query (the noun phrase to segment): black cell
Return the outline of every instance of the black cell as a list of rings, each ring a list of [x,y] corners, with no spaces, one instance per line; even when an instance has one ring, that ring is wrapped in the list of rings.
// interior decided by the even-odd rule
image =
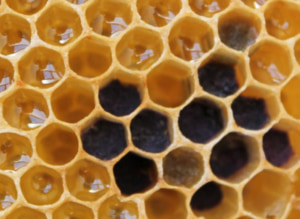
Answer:
[[[242,168],[247,164],[249,160],[249,156],[247,147],[247,140],[245,136],[235,133],[231,133],[226,136],[218,143],[214,147],[210,159],[210,165],[213,172],[216,176],[223,178],[228,178]]]
[[[270,119],[267,111],[265,102],[263,98],[253,98],[249,97],[239,96],[233,101],[232,105],[233,115],[235,120],[238,125],[247,129],[253,130],[257,130],[262,128],[268,123]]]
[[[167,117],[154,111],[146,109],[140,112],[132,121],[130,127],[132,138],[134,145],[140,149],[149,152],[158,153],[163,151],[171,144],[169,131],[168,126],[168,121]]]
[[[206,99],[201,98],[195,100],[184,108],[180,113],[179,118],[179,127],[184,136],[185,136],[194,142],[199,143],[205,143],[210,140],[222,131],[224,127],[224,121],[222,117],[222,111],[215,103],[211,101]]]
[[[236,79],[236,74],[235,70],[233,66],[215,62],[210,62],[198,69],[198,77],[200,85],[202,86],[204,90],[210,93],[220,97],[226,97],[230,95],[235,93],[239,88],[239,85]]]
[[[217,183],[213,182],[209,182],[196,191],[191,200],[190,205],[193,211],[197,211],[206,210],[213,208],[220,204],[223,198],[223,194],[221,189],[219,185]]]
[[[100,103],[104,110],[114,115],[118,116],[122,116],[130,114],[132,112],[140,105],[141,101],[140,95],[136,87],[132,85],[127,85],[123,84],[118,80],[113,80],[106,86],[99,91],[99,99]]]
[[[136,193],[143,192],[148,189],[155,185],[157,181],[157,170],[154,161],[140,156],[134,153],[130,152],[122,158],[118,163],[116,163],[113,169],[116,182],[123,195],[130,195]]]
[[[275,129],[271,129],[264,135],[263,140],[263,147],[266,158],[269,162],[275,166],[279,167],[283,165],[288,162],[291,157],[292,157],[294,153],[290,143],[288,134],[286,132],[279,130]]]
[[[97,121],[90,127],[82,132],[81,138],[84,150],[91,155],[103,160],[109,160],[117,156],[123,152],[127,145],[126,139],[125,130],[122,124],[117,123],[104,120],[101,119]]]

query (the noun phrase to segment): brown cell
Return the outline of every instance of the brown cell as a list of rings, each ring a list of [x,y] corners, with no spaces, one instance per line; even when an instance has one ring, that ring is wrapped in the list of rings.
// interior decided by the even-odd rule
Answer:
[[[10,61],[6,59],[2,58],[0,58],[0,92],[7,91],[14,82],[14,69]]]
[[[13,180],[7,176],[0,174],[0,211],[2,211],[12,206],[15,202],[18,196],[16,188]]]

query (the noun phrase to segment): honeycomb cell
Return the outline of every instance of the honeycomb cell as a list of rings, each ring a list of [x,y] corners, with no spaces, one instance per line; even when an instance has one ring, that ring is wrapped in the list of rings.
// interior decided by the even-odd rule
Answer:
[[[180,64],[173,61],[167,61],[162,63],[153,69],[147,76],[147,84],[150,97],[154,102],[163,106],[168,107],[177,107],[184,103],[189,97],[193,91],[193,79],[192,74],[190,69],[185,66]]]
[[[299,198],[300,196],[300,169],[297,169],[292,178],[293,179],[293,183],[294,193],[297,198]]]
[[[20,182],[21,189],[26,200],[30,203],[36,205],[48,205],[57,202],[61,195],[63,191],[62,178],[58,172],[50,168],[44,166],[36,165],[30,169],[21,177]]]
[[[52,5],[45,10],[39,17],[36,23],[37,31],[40,38],[44,41],[48,43],[53,45],[62,46],[67,44],[73,41],[81,34],[82,30],[80,17],[78,15],[73,9],[64,4],[57,4]]]
[[[145,200],[145,205],[146,213],[148,217],[148,219],[174,219],[172,218],[181,219],[186,219],[187,217],[187,210],[185,204],[185,196],[179,192],[175,190],[169,189],[160,189],[152,194],[152,195]]]
[[[14,182],[12,179],[2,174],[0,174],[0,211],[2,211],[8,208],[14,204],[16,200],[18,195],[17,192]]]
[[[194,142],[199,143],[205,143],[212,139],[216,136],[222,131],[225,126],[225,120],[224,120],[221,106],[214,102],[205,98],[199,98],[194,100],[188,105],[180,111],[179,119],[178,122],[180,130],[184,136]]]
[[[28,89],[22,89],[22,88],[14,91],[8,98],[4,100],[3,105],[3,116],[8,123],[12,126],[19,129],[27,130],[34,129],[40,126],[44,123],[47,118],[49,113],[47,103],[44,97],[39,93],[35,91]]]
[[[122,65],[132,70],[144,70],[148,68],[154,64],[158,60],[161,55],[163,51],[163,46],[160,34],[152,30],[141,27],[136,27],[125,34],[118,43],[116,49],[116,54],[119,61]]]
[[[133,118],[130,125],[130,129],[133,143],[136,147],[140,149],[148,152],[157,153],[164,151],[171,143],[171,135],[169,129],[169,119],[164,115],[149,109],[145,109]]]
[[[223,10],[229,5],[230,1],[231,0],[189,0],[189,4],[193,11],[199,15],[208,17],[212,17],[214,14],[218,13]]]
[[[289,213],[286,218],[287,219],[298,219],[300,214],[300,210],[299,207],[297,208],[292,208],[289,212]]]
[[[87,116],[88,116],[90,112],[94,109],[95,105],[94,98],[94,93],[91,86],[89,84],[77,79],[70,78],[61,85],[52,93],[51,100],[52,109],[56,117],[60,120],[71,123],[75,123]]]
[[[0,59],[0,92],[2,92],[6,90],[13,84],[14,80],[14,69],[12,65],[9,60],[8,60],[1,58]]]
[[[132,14],[131,7],[129,2],[116,0],[97,0],[89,6],[86,12],[86,18],[89,25],[95,33],[108,37],[113,37],[119,34],[125,30],[131,22],[132,18]]]
[[[219,18],[218,29],[219,35],[222,42],[229,47],[236,50],[243,51],[249,46],[255,43],[257,37],[260,31],[261,26],[261,22],[259,18],[254,14],[247,11],[243,9],[235,9],[225,14]]]
[[[298,39],[295,44],[294,47],[294,55],[299,65],[300,65],[300,40]]]
[[[252,8],[257,9],[264,5],[267,1],[268,0],[242,0],[242,2],[246,4],[248,6]]]
[[[31,38],[31,31],[30,24],[24,19],[18,16],[10,14],[5,14],[1,16],[0,17],[0,53],[4,55],[12,55],[17,53],[25,49],[30,44]]]
[[[194,61],[200,58],[206,53],[211,50],[214,45],[214,37],[213,32],[210,26],[205,22],[200,20],[192,17],[185,17],[178,21],[172,28],[168,38],[170,48],[173,54],[178,57],[184,60],[189,61]]]
[[[83,4],[89,0],[67,0],[67,1],[77,5],[79,5]]]
[[[44,7],[47,2],[47,0],[6,0],[7,5],[17,12],[27,15],[31,15],[39,11]]]
[[[201,155],[193,150],[188,148],[181,147],[174,150],[170,152],[164,157],[163,162],[163,176],[166,182],[171,185],[190,187],[199,181],[202,176],[204,172],[204,168],[203,159]]]
[[[155,185],[158,177],[157,169],[155,164],[153,160],[143,157],[133,152],[129,152],[119,161],[115,165],[113,169],[115,179],[116,183],[120,190],[123,195],[131,195],[137,193],[141,193],[149,189]]]
[[[283,40],[290,38],[294,36],[300,32],[300,26],[298,25],[300,21],[300,17],[298,16],[300,12],[300,8],[299,4],[289,1],[285,1],[282,0],[273,2],[268,3],[264,12],[265,22],[267,31],[270,35]],[[277,12],[280,11],[280,13]]]
[[[35,47],[28,52],[18,63],[18,68],[20,76],[22,81],[33,86],[43,88],[47,88],[52,86],[59,81],[64,76],[65,68],[62,56],[57,52],[53,50],[49,49],[45,47]]]
[[[137,8],[138,12],[141,17],[142,20],[151,25],[160,27],[166,25],[172,21],[179,12],[181,9],[181,1],[179,0],[166,0],[168,1],[160,0],[138,0],[136,4],[137,4]]]
[[[43,213],[37,210],[31,209],[33,208],[25,207],[24,206],[13,210],[6,218],[7,219],[41,219],[47,219],[46,215]]]
[[[106,72],[109,67],[111,66],[112,60],[110,47],[104,42],[98,39],[91,37],[91,40],[88,36],[79,42],[70,50],[69,55],[69,63],[72,70],[76,73],[81,76],[90,78],[99,76]]]
[[[94,219],[94,215],[91,209],[83,205],[73,202],[66,202],[60,206],[53,211],[52,218],[57,219],[78,219],[82,218],[87,219]]]
[[[243,190],[243,198],[244,208],[254,214],[260,217],[265,218],[279,218],[285,209],[291,194],[291,183],[288,178],[284,173],[275,172],[270,170],[264,170],[258,174],[251,179],[246,185]]]
[[[18,134],[6,132],[7,133],[1,133],[0,136],[0,169],[5,170],[12,170],[16,171],[25,166],[30,162],[32,154],[32,149],[31,144],[29,139],[25,137]]]
[[[110,160],[114,158],[123,152],[127,145],[125,128],[122,124],[102,119],[95,121],[91,126],[82,132],[81,137],[83,148],[87,153],[93,156],[103,160]]]
[[[246,216],[242,216],[240,217],[236,218],[238,219],[254,219],[252,217]]]

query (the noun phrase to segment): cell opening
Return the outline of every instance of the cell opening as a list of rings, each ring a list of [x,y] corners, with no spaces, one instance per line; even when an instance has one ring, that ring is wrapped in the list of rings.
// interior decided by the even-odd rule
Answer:
[[[10,87],[14,82],[14,69],[10,61],[6,59],[0,58],[0,92],[6,91],[6,90],[10,88]]]
[[[33,219],[31,218],[38,219],[47,219],[46,215],[43,213],[37,210],[27,207],[20,207],[18,208],[13,210],[6,218],[7,219]]]
[[[15,202],[18,196],[16,188],[13,180],[10,178],[2,174],[0,174],[0,210],[2,211],[12,206]]]
[[[46,5],[47,1],[48,0],[24,0],[6,0],[7,5],[14,10],[20,13],[27,15],[31,15],[38,12],[39,11]]]
[[[216,14],[227,8],[230,2],[230,0],[200,0],[202,1],[196,0],[189,0],[189,4],[192,10],[197,14],[202,16],[211,17]]]
[[[69,219],[75,218],[73,219],[79,218],[90,219],[94,219],[94,215],[92,210],[89,208],[81,204],[74,202],[66,202],[64,203],[53,211],[52,217],[56,219],[62,219],[71,218]]]
[[[268,0],[242,0],[242,2],[246,4],[248,6],[252,8],[257,9],[263,6],[267,1]]]

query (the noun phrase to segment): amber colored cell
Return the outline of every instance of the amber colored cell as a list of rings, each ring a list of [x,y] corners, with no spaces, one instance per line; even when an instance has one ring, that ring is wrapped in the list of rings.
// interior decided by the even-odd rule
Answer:
[[[31,209],[33,208],[25,207],[24,206],[13,210],[6,218],[7,219],[41,219],[47,219],[46,215],[43,213],[37,210]]]
[[[24,196],[27,201],[32,204],[37,205],[45,205],[52,204],[58,201],[63,191],[62,179],[60,173],[59,173],[53,169],[44,166],[36,165],[30,169],[21,177],[20,182],[21,189]]]
[[[242,216],[240,217],[236,218],[238,219],[254,219],[252,217],[246,216]]]
[[[146,212],[148,219],[174,219],[172,218],[181,219],[186,219],[187,217],[187,210],[185,204],[185,196],[179,192],[175,190],[167,189],[161,189],[155,192],[145,200],[145,204]]]
[[[260,217],[265,218],[269,218],[276,217],[280,218],[280,214],[281,215],[285,209],[291,194],[292,185],[287,175],[283,174],[285,173],[274,172],[270,170],[264,170],[252,178],[246,185],[243,190],[243,200],[244,208],[254,214]]]
[[[47,118],[49,113],[47,103],[44,97],[38,92],[28,89],[22,89],[22,88],[14,91],[8,98],[4,100],[3,107],[3,116],[10,125],[16,128],[27,130],[34,129],[40,126],[44,123]]]
[[[148,68],[154,64],[158,60],[161,55],[163,51],[163,46],[162,41],[160,35],[156,32],[152,30],[141,27],[136,27],[125,34],[121,39],[117,45],[116,50],[116,54],[119,61],[122,65],[132,70],[144,70]]]
[[[267,1],[268,0],[242,0],[245,4],[252,8],[256,8],[257,9],[264,5]]]
[[[177,22],[172,28],[168,38],[169,40],[169,45],[171,50],[174,55],[184,60],[189,61],[197,60],[210,50],[211,50],[214,45],[214,37],[213,32],[210,26],[205,22],[195,18],[191,17],[185,17]]]
[[[53,4],[45,11],[40,15],[36,23],[37,31],[40,38],[44,41],[53,45],[63,46],[73,41],[79,36],[82,30],[80,17],[78,15],[74,10],[66,5],[62,4]]]
[[[86,38],[77,43],[69,52],[69,63],[72,70],[79,75],[85,77],[89,77],[89,78],[98,76],[104,73],[110,66],[112,62],[111,51],[109,45],[102,41],[93,37],[89,37],[91,38]]]
[[[61,120],[66,122],[73,123],[77,122],[85,117],[93,110],[95,106],[94,99],[94,92],[89,84],[77,79],[68,79],[59,87],[52,93],[51,102],[52,108],[54,113],[57,118]]]
[[[18,195],[17,196],[17,191],[13,180],[10,178],[4,175],[0,174],[0,211],[2,211],[8,208],[15,203],[16,200]]]
[[[300,169],[297,169],[294,174],[293,177],[294,193],[296,197],[300,197]]]
[[[86,18],[89,25],[95,33],[108,37],[113,37],[119,34],[124,31],[131,22],[132,18],[132,14],[131,7],[129,2],[116,0],[97,0],[89,6],[86,12]]]
[[[18,52],[23,50],[30,44],[31,38],[31,31],[30,24],[24,19],[18,16],[10,14],[6,14],[1,16],[0,17],[0,53],[4,55],[10,55],[18,53]]]
[[[300,32],[300,25],[299,27],[300,19],[299,15],[300,11],[300,5],[291,1],[285,1],[281,0],[279,1],[275,1],[268,4],[264,12],[265,21],[266,25],[267,32],[271,35],[279,39],[285,40],[294,36]]]
[[[101,165],[88,160],[81,160],[73,164],[67,171],[66,176],[66,180],[67,186],[71,194],[77,198],[81,200],[88,201],[94,201],[101,197],[109,190],[110,186],[110,177],[106,168]]]
[[[17,12],[27,15],[31,15],[37,12],[43,8],[47,2],[47,0],[6,0],[7,5]]]
[[[189,4],[193,11],[198,14],[202,16],[210,17],[217,13],[221,12],[223,10],[229,5],[230,1],[231,0],[189,0]]]
[[[64,76],[65,68],[62,56],[57,52],[53,50],[49,49],[45,47],[35,47],[28,52],[18,63],[18,68],[20,76],[22,81],[33,86],[43,88],[47,88],[52,86],[56,83]]]
[[[94,215],[91,209],[83,205],[73,202],[66,202],[64,203],[53,211],[52,217],[55,219],[78,219],[82,218],[87,219],[94,219]]]
[[[74,4],[79,5],[83,4],[89,0],[66,0]]]
[[[287,219],[299,219],[300,213],[300,211],[299,206],[298,208],[294,208],[290,209],[290,210],[286,218]]]
[[[142,20],[151,25],[160,27],[166,25],[174,19],[175,17],[179,12],[181,8],[181,1],[179,0],[138,0],[137,3],[137,9]]]
[[[294,54],[297,61],[300,66],[300,40],[298,39],[295,44],[294,47]]]
[[[9,60],[2,58],[0,58],[0,92],[2,92],[6,90],[13,84],[14,80],[14,69],[12,65]]]

